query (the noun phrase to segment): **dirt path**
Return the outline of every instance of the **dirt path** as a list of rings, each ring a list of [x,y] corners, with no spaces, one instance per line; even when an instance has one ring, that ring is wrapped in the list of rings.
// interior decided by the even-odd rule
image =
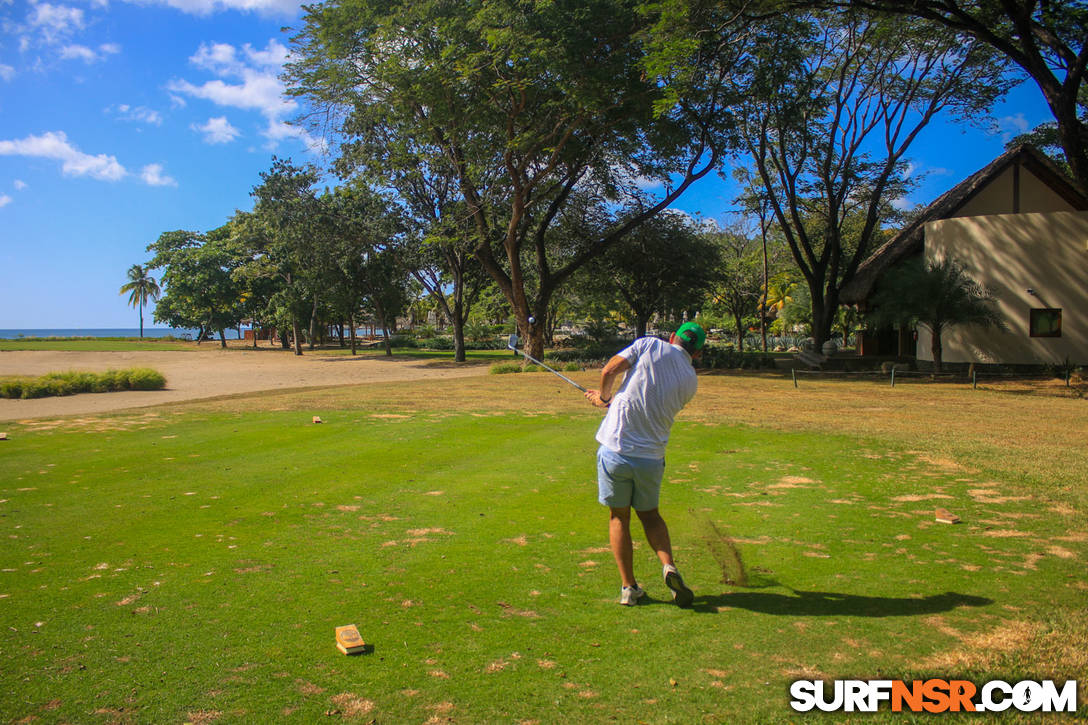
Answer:
[[[487,363],[456,364],[452,362],[368,355],[355,357],[314,352],[298,357],[287,351],[275,350],[203,349],[177,352],[98,352],[12,351],[0,352],[0,375],[35,375],[73,370],[93,372],[136,367],[150,367],[162,373],[167,379],[167,388],[161,391],[119,392],[24,400],[0,399],[0,421],[107,412],[130,408],[257,391],[381,382],[411,381],[430,378],[459,377],[487,374]]]

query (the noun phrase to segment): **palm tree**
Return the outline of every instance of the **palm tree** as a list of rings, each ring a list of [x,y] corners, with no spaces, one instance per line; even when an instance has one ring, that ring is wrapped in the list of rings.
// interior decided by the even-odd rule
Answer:
[[[893,324],[921,324],[929,328],[932,335],[931,351],[934,363],[934,372],[942,372],[942,333],[955,325],[976,325],[1004,330],[1008,328],[994,304],[994,298],[984,287],[969,276],[962,265],[951,258],[925,263],[918,257],[900,265],[885,276],[872,300],[874,311],[868,316],[876,325]]]
[[[135,307],[139,306],[140,326],[140,337],[143,338],[143,307],[149,299],[158,301],[161,291],[155,279],[139,264],[134,264],[127,272],[129,282],[120,288],[120,294],[129,293],[129,305]]]

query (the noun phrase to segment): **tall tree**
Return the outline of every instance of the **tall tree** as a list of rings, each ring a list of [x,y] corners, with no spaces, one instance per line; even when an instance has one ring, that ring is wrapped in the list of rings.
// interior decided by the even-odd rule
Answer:
[[[702,236],[717,247],[720,264],[718,279],[711,292],[711,306],[729,315],[733,320],[738,350],[744,350],[745,319],[758,315],[765,318],[767,292],[767,280],[779,267],[784,256],[789,257],[783,245],[777,245],[767,239],[766,231],[754,236],[738,225],[721,231],[704,232]],[[766,336],[763,332],[763,345],[766,352]]]
[[[143,309],[148,300],[158,300],[161,294],[160,288],[156,281],[142,265],[134,264],[127,272],[128,282],[120,288],[120,295],[129,294],[128,302],[130,306],[139,308],[140,331],[140,338],[143,338]]]
[[[1088,6],[1081,0],[838,0],[832,3],[920,18],[974,38],[994,48],[1017,66],[1037,84],[1054,118],[1057,137],[1073,176],[1088,190]]]
[[[214,332],[219,332],[221,346],[226,348],[225,329],[236,327],[242,318],[241,291],[232,274],[242,261],[231,240],[227,226],[204,234],[181,230],[163,233],[147,250],[155,254],[148,263],[149,267],[163,269],[161,277],[165,291],[155,310],[154,319],[173,327],[199,329],[198,341]]]
[[[647,71],[642,34],[650,25],[633,0],[562,0],[534,3],[505,0],[455,3],[438,0],[329,0],[306,8],[303,28],[293,40],[295,60],[285,69],[290,92],[307,98],[322,116],[343,119],[342,132],[356,143],[348,149],[376,176],[402,162],[404,147],[425,155],[430,165],[448,167],[473,227],[473,254],[508,299],[531,354],[542,354],[544,328],[527,323],[530,315],[543,320],[553,294],[577,269],[670,204],[696,180],[718,165],[721,135],[712,132],[727,119],[720,92],[686,104],[668,102],[669,78]],[[550,227],[576,188],[592,185],[617,198],[622,179],[644,176],[668,180],[667,193],[631,217],[618,218],[601,237],[589,240],[559,268],[549,260]],[[535,290],[525,286],[530,276],[536,280]]]
[[[969,119],[978,115],[1009,87],[1002,65],[987,44],[914,19],[873,15],[856,11],[834,11],[823,13],[775,16],[759,27],[765,41],[757,43],[745,82],[750,101],[737,108],[743,142],[755,166],[774,217],[809,288],[816,348],[829,338],[839,305],[839,290],[848,282],[880,238],[882,224],[896,218],[890,202],[903,195],[910,182],[906,173],[907,154],[913,142],[939,112]]]
[[[595,266],[599,275],[599,283],[611,287],[630,312],[628,316],[634,323],[637,337],[645,336],[649,319],[656,314],[672,310],[697,309],[718,280],[721,266],[720,248],[707,237],[699,235],[682,216],[666,212],[641,226],[599,259]]]
[[[243,219],[249,226],[247,236],[255,245],[247,272],[251,275],[277,279],[277,291],[269,302],[270,316],[291,325],[295,355],[301,355],[301,320],[314,318],[315,269],[323,268],[329,259],[315,245],[315,239],[324,238],[325,232],[319,225],[324,221],[319,212],[317,196],[313,188],[318,179],[317,170],[309,166],[297,167],[288,160],[274,158],[270,170],[260,174],[262,182],[250,193],[255,199],[254,211]]]
[[[1006,324],[994,304],[994,298],[985,288],[969,276],[962,264],[951,258],[928,262],[916,258],[901,264],[884,274],[872,299],[873,310],[869,319],[878,326],[893,324],[900,325],[922,324],[931,331],[931,349],[935,372],[942,372],[942,335],[951,328],[960,325],[973,325],[1006,329]]]
[[[388,200],[363,185],[355,184],[335,189],[334,193],[323,195],[320,200],[332,242],[329,250],[336,268],[336,278],[350,301],[352,318],[352,350],[354,355],[354,314],[363,306],[369,307],[381,326],[387,355],[392,355],[389,333],[394,326],[396,316],[404,306],[407,272],[402,264],[397,242],[403,231],[403,221]]]

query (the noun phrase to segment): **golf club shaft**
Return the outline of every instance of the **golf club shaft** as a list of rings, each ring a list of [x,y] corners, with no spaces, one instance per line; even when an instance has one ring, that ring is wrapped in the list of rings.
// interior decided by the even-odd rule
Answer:
[[[586,388],[557,371],[523,351],[519,350],[515,347],[509,347],[517,353],[522,355],[527,359],[551,372],[582,392],[587,392]]]

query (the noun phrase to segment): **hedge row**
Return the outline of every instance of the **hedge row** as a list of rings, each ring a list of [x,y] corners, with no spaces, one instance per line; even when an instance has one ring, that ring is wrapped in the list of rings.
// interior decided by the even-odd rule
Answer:
[[[100,373],[70,371],[63,373],[50,373],[35,378],[23,377],[0,380],[0,398],[20,398],[24,399],[71,395],[81,393],[94,393],[133,390],[159,390],[164,388],[166,384],[165,376],[150,368],[133,368],[124,370],[111,370]]]

